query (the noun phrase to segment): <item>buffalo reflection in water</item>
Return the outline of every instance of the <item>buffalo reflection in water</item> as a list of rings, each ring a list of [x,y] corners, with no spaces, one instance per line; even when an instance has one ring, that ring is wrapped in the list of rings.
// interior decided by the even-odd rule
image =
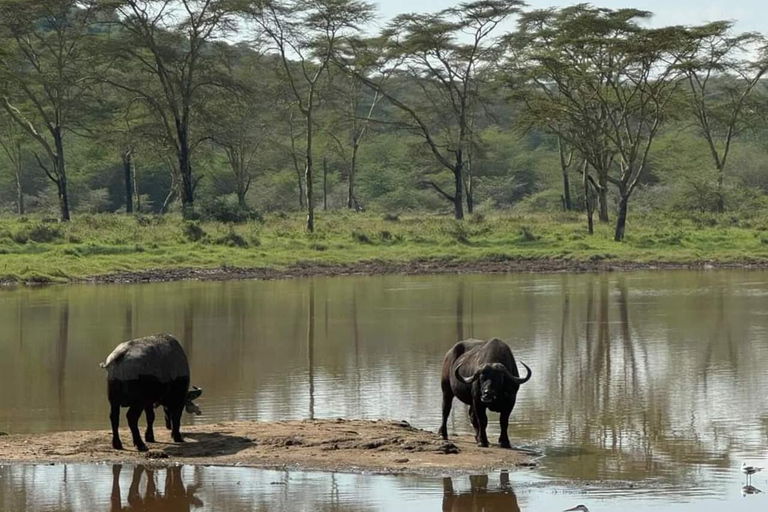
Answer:
[[[489,479],[487,475],[469,477],[471,489],[469,492],[455,492],[452,480],[449,476],[443,479],[443,491],[444,489],[442,508],[442,512],[520,512],[517,498],[510,486],[508,473],[501,473],[499,489],[488,490]]]
[[[132,479],[127,498],[128,506],[123,508],[120,486],[120,474],[122,469],[122,465],[114,465],[110,512],[189,512],[192,508],[202,507],[204,503],[193,495],[199,486],[185,487],[182,480],[182,466],[167,467],[165,482],[164,494],[159,494],[156,487],[154,469],[138,466],[134,469]],[[145,472],[147,476],[146,491],[142,497],[140,490],[141,478]]]

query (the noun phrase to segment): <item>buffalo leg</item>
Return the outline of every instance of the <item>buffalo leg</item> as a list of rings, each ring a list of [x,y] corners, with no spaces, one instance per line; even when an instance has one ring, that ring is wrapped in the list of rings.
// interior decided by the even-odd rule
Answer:
[[[120,416],[120,406],[119,402],[111,401],[110,404],[110,418],[112,430],[112,445],[114,449],[118,450],[122,450],[123,446],[120,439],[118,430],[119,426]]]
[[[502,448],[510,449],[511,447],[508,435],[508,427],[511,410],[503,410],[500,414],[500,427],[501,433],[499,439],[499,443]]]
[[[485,408],[481,405],[475,404],[473,407],[478,425],[477,432],[478,432],[476,440],[477,440],[477,445],[483,447],[488,447],[489,444],[486,433],[487,423],[488,423],[487,416]]]
[[[183,405],[171,409],[172,433],[172,437],[175,442],[179,443],[183,443],[184,441],[180,432],[180,426],[182,414],[184,409]]]
[[[146,442],[154,444],[155,440],[153,428],[153,424],[155,420],[155,414],[153,406],[149,405],[144,409],[147,426],[145,434],[145,438]]]
[[[439,433],[445,441],[448,439],[447,422],[452,408],[453,396],[452,390],[444,388],[443,389],[442,416],[442,423]]]
[[[164,412],[165,424],[167,430],[172,430],[172,428],[170,412],[169,408],[166,406],[163,407]]]
[[[479,426],[477,418],[474,411],[474,407],[470,404],[468,411],[468,415],[472,424],[475,434],[475,438],[478,442],[480,438],[479,433]]]
[[[134,444],[139,451],[144,452],[149,450],[141,438],[138,426],[138,421],[143,410],[143,406],[134,404],[130,406],[127,415],[128,424],[132,434]]]

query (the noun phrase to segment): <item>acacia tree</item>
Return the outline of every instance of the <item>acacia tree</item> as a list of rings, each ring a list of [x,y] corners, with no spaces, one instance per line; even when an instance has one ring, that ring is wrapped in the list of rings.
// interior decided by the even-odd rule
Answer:
[[[61,220],[65,222],[70,220],[70,212],[64,138],[66,133],[74,129],[84,118],[83,105],[86,101],[94,51],[90,45],[96,36],[92,29],[101,5],[95,1],[69,0],[2,0],[0,4],[0,106],[34,144],[33,154],[39,166],[56,186]]]
[[[231,81],[238,84],[238,89],[228,94],[215,95],[209,99],[209,112],[211,119],[207,122],[212,128],[212,140],[224,150],[233,177],[238,203],[241,208],[247,208],[246,196],[250,189],[258,167],[265,165],[258,157],[260,152],[273,136],[279,92],[275,90],[282,85],[268,79],[268,75],[263,72],[262,55],[243,46],[237,45],[228,48],[222,55],[222,63]]]
[[[336,86],[334,90],[335,101],[340,105],[336,112],[336,116],[331,121],[328,132],[335,143],[339,154],[348,166],[347,179],[347,208],[358,212],[362,208],[355,195],[358,156],[360,148],[367,135],[376,110],[383,97],[378,91],[372,90],[360,79],[356,75],[370,77],[378,71],[377,64],[383,48],[381,39],[375,38],[365,40],[349,39],[341,50],[344,55],[346,64],[354,69],[354,73],[344,73],[345,69],[338,66],[339,60],[335,60],[337,66],[343,74],[333,76]],[[376,78],[381,85],[390,77],[390,72],[383,70]]]
[[[193,152],[201,142],[209,138],[207,131],[199,126],[199,100],[206,90],[230,86],[225,77],[217,72],[217,48],[216,41],[232,29],[240,3],[236,0],[116,0],[118,32],[108,49],[110,69],[104,80],[114,87],[133,94],[136,100],[144,103],[147,115],[153,116],[162,128],[162,134],[177,163],[180,194],[184,216],[194,213],[195,190],[201,177],[193,175],[192,158]]]
[[[373,10],[372,5],[356,0],[259,0],[251,3],[249,14],[259,31],[272,42],[282,64],[282,71],[305,122],[305,181],[307,216],[307,231],[314,232],[314,208],[313,175],[314,166],[313,147],[318,90],[321,78],[327,71],[333,55],[342,39],[358,31],[360,25],[371,19]]]
[[[679,27],[648,29],[638,26],[638,20],[650,17],[651,13],[634,9],[611,10],[583,4],[567,8],[532,11],[522,16],[518,33],[509,38],[513,56],[513,71],[528,85],[534,88],[537,94],[525,97],[528,110],[578,150],[599,175],[598,193],[602,195],[601,213],[605,208],[605,187],[608,182],[616,187],[620,198],[614,239],[619,242],[624,238],[629,200],[644,175],[651,147],[669,112],[669,106],[686,76],[681,68],[682,56],[699,37],[696,30]]]
[[[720,21],[697,28],[697,44],[692,47],[689,55],[683,56],[689,92],[687,96],[690,109],[707,144],[717,172],[717,201],[716,210],[721,214],[725,209],[724,180],[732,143],[748,124],[745,108],[749,97],[768,69],[768,59],[765,52],[766,42],[763,36],[753,33],[732,35],[732,22]]]
[[[382,68],[398,68],[398,78],[405,78],[418,86],[420,99],[412,102],[380,82],[356,70],[348,62],[346,70],[382,96],[404,114],[405,119],[401,125],[421,137],[439,164],[453,174],[453,193],[449,193],[432,180],[424,182],[453,204],[455,219],[463,219],[464,173],[471,141],[473,112],[478,106],[478,82],[485,69],[491,66],[497,57],[495,31],[499,24],[520,10],[523,2],[515,0],[481,0],[462,4],[433,14],[406,14],[396,17],[385,31],[387,50]]]
[[[22,145],[23,137],[20,128],[16,122],[4,115],[0,120],[0,147],[11,165],[15,179],[17,203],[17,211],[18,215],[23,216],[25,212],[24,193],[22,183]]]

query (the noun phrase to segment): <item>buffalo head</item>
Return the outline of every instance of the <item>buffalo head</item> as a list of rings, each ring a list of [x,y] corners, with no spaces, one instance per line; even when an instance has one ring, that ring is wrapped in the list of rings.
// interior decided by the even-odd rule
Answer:
[[[455,371],[455,375],[458,380],[468,385],[478,382],[480,394],[480,400],[484,403],[488,404],[496,402],[497,400],[517,393],[519,386],[527,382],[531,377],[532,373],[529,367],[524,363],[520,363],[527,369],[527,374],[525,378],[518,377],[511,372],[502,363],[493,363],[484,365],[480,368],[469,378],[463,377],[460,373],[461,364],[457,365]]]

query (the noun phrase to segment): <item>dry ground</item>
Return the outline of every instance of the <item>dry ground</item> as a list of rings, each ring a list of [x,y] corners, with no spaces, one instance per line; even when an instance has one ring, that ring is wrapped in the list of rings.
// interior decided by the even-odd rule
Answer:
[[[502,449],[498,447],[478,448],[471,436],[456,437],[447,442],[430,432],[414,428],[405,422],[349,420],[338,420],[262,422],[230,422],[183,428],[186,444],[172,444],[166,430],[156,429],[157,443],[149,444],[149,453],[139,453],[132,447],[127,429],[121,430],[121,437],[127,450],[120,451],[112,450],[110,431],[68,432],[0,437],[0,463],[127,463],[233,465],[253,467],[354,472],[444,474],[463,474],[533,465],[529,455],[520,451]]]

